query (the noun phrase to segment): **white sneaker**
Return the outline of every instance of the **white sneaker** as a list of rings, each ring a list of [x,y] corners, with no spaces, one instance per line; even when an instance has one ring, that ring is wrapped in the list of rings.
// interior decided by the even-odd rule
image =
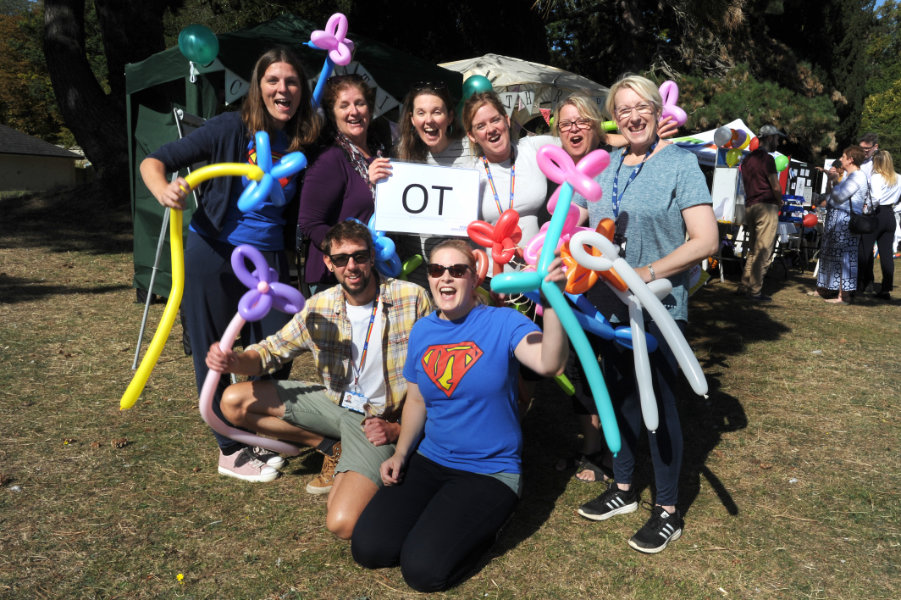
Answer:
[[[279,476],[279,471],[257,459],[254,455],[251,448],[246,447],[241,450],[230,455],[224,455],[220,448],[218,468],[220,474],[251,482],[271,482]]]

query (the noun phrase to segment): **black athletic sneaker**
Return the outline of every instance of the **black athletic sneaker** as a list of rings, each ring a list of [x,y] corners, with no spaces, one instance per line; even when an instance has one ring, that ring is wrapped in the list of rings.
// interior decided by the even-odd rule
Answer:
[[[671,515],[660,506],[654,506],[651,512],[651,517],[643,527],[629,540],[629,544],[633,549],[645,553],[658,553],[665,549],[669,542],[677,539],[682,535],[683,521],[678,510]]]
[[[633,490],[625,491],[619,489],[615,482],[611,482],[603,493],[595,499],[580,506],[577,513],[586,518],[597,521],[605,520],[619,514],[630,513],[636,511],[638,506],[637,497]]]

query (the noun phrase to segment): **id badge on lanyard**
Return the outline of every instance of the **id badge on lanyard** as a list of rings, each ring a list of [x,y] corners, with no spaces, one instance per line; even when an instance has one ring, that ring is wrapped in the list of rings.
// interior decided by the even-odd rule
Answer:
[[[341,402],[341,406],[358,413],[362,414],[366,414],[365,406],[370,402],[363,394],[358,391],[347,389]]]

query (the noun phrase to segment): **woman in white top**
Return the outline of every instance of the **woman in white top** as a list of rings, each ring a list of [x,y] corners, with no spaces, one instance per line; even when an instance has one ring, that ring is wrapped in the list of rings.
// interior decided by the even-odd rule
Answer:
[[[493,92],[474,93],[464,104],[462,119],[475,159],[475,167],[480,171],[483,184],[479,214],[481,219],[493,224],[504,211],[512,208],[519,213],[519,225],[522,231],[521,246],[525,246],[539,231],[538,215],[546,201],[548,182],[537,163],[537,151],[541,146],[558,142],[549,136],[536,136],[523,138],[516,144],[511,131],[511,121],[497,95]]]
[[[404,100],[399,121],[400,136],[392,154],[395,160],[448,167],[475,168],[468,141],[464,139],[462,128],[456,122],[456,117],[447,87],[443,82],[420,82],[409,91]],[[429,256],[435,245],[448,238],[441,236],[391,233],[389,237],[395,241],[398,255],[404,261],[418,254],[423,257]],[[369,168],[370,181],[375,183],[391,175],[391,161],[387,158],[376,158]],[[424,269],[418,268],[408,275],[409,280],[429,289]]]
[[[886,300],[890,300],[890,293],[893,288],[894,260],[893,253],[893,244],[896,225],[895,215],[893,209],[898,203],[901,192],[901,179],[895,171],[892,158],[889,152],[884,150],[877,150],[873,157],[873,169],[870,181],[870,190],[871,202],[876,211],[877,227],[875,231],[861,236],[860,264],[858,278],[858,289],[862,291],[874,281],[873,274],[874,265],[873,246],[877,245],[882,273],[882,284],[876,296]]]

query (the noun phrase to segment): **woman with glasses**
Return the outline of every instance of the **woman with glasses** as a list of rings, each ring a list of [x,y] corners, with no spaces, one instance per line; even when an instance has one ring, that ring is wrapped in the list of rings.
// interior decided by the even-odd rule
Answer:
[[[663,101],[655,84],[644,77],[630,75],[612,85],[606,103],[628,145],[612,153],[609,167],[597,177],[604,193],[600,201],[589,205],[581,196],[575,200],[588,209],[590,226],[594,227],[605,217],[616,221],[614,241],[620,245],[622,255],[646,283],[668,277],[673,291],[661,300],[683,331],[687,320],[688,269],[716,251],[718,244],[718,229],[705,179],[693,154],[660,139],[657,128]],[[629,541],[631,547],[644,553],[657,553],[682,534],[682,519],[676,507],[682,456],[682,432],[675,401],[680,375],[676,359],[654,322],[647,322],[646,328],[658,341],[658,349],[650,355],[652,379],[660,417],[659,429],[648,434],[654,473],[656,493],[650,519]],[[612,398],[622,440],[622,449],[613,460],[614,481],[601,496],[581,506],[578,511],[583,517],[597,521],[638,510],[639,491],[633,488],[636,453],[643,423],[632,354],[616,344],[595,339],[602,358],[602,370]],[[586,294],[610,321],[628,323],[628,309],[604,286],[595,286]]]
[[[553,309],[545,309],[544,332],[523,315],[509,308],[488,307],[479,303],[475,291],[478,281],[472,249],[464,240],[447,240],[434,249],[428,267],[429,284],[437,311],[416,323],[411,331],[404,372],[408,387],[395,454],[380,467],[385,486],[374,496],[357,523],[351,540],[354,560],[368,568],[400,566],[409,587],[425,592],[445,590],[461,582],[471,572],[511,514],[520,495],[522,436],[516,399],[516,376],[520,363],[546,376],[560,372],[567,357],[566,335]],[[552,263],[548,280],[562,283],[564,276],[558,259]]]
[[[586,384],[586,379],[578,362],[572,352],[565,373],[576,388],[571,402],[580,424],[582,449],[577,455],[558,461],[557,470],[573,469],[575,478],[585,482],[606,481],[612,474],[612,456],[604,445],[596,404]],[[589,153],[598,149],[610,150],[628,145],[627,140],[619,133],[606,134],[603,129],[603,117],[595,101],[586,95],[578,92],[567,96],[557,107],[551,121],[553,134],[559,138],[560,144],[576,164]],[[672,136],[679,126],[668,116],[658,124],[658,133],[661,138]],[[587,220],[587,209],[578,206],[582,214],[580,224]],[[542,223],[550,219],[550,214],[546,213],[538,219]]]
[[[313,293],[335,283],[334,279],[325,267],[321,249],[325,235],[330,228],[339,222],[353,217],[366,224],[374,212],[374,184],[370,182],[369,171],[370,164],[385,151],[383,145],[371,135],[370,127],[375,100],[375,91],[357,74],[329,77],[323,94],[322,105],[328,121],[325,138],[329,145],[312,163],[306,172],[300,199],[298,230],[303,237],[311,241],[303,277]]]
[[[246,212],[239,211],[238,200],[243,190],[238,180],[232,177],[218,178],[204,184],[198,208],[191,219],[185,250],[185,287],[182,307],[191,342],[197,389],[201,390],[207,375],[204,350],[222,337],[246,288],[233,273],[230,261],[235,246],[248,244],[261,251],[270,266],[278,271],[280,281],[288,282],[289,268],[284,246],[286,216],[297,203],[298,177],[292,176],[280,182],[288,203],[280,208],[267,203],[261,208]],[[287,48],[276,48],[263,54],[254,65],[249,90],[240,112],[228,112],[209,119],[204,125],[184,138],[162,146],[141,162],[140,173],[147,188],[163,207],[183,210],[190,188],[182,177],[170,182],[167,174],[197,163],[255,162],[254,136],[257,131],[268,131],[273,160],[286,153],[300,150],[307,152],[317,139],[320,123],[313,108],[306,75],[297,56]],[[248,481],[262,482],[274,480],[284,459],[271,453],[250,448],[214,432],[219,446],[218,473]],[[291,317],[273,310],[262,321],[248,324],[242,337],[243,344],[262,339],[279,330]],[[220,417],[219,399],[228,379],[224,378],[214,397],[213,408]],[[287,378],[291,368],[290,363],[277,376]]]

